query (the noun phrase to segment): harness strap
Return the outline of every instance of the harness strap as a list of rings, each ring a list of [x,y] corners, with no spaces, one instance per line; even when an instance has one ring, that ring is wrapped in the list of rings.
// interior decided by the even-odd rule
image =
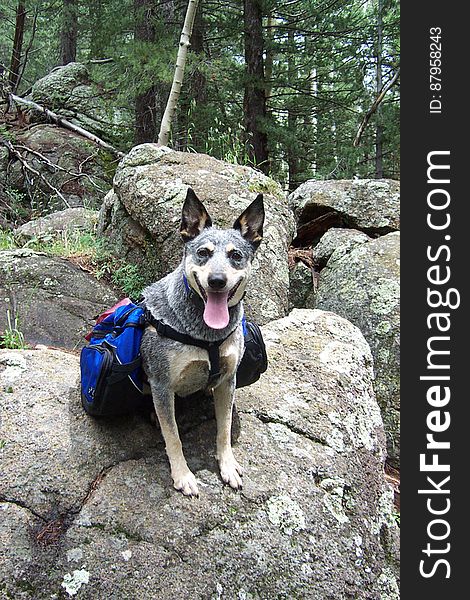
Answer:
[[[112,385],[122,380],[128,376],[136,369],[140,367],[141,363],[141,358],[140,353],[134,360],[129,363],[123,364],[113,364],[112,373],[108,377],[107,381],[108,385]]]
[[[221,340],[210,342],[189,336],[178,331],[154,317],[149,310],[145,307],[145,318],[146,322],[153,326],[159,335],[169,338],[184,344],[191,345],[207,350],[209,355],[210,370],[208,383],[209,385],[215,381],[220,374],[220,353],[219,348],[223,343],[233,332]]]
[[[138,368],[141,364],[141,358],[140,353],[134,360],[128,363],[124,364],[113,364],[113,372],[124,374],[128,374]]]
[[[222,340],[222,342],[214,343],[209,344],[208,348],[210,367],[209,378],[208,383],[210,384],[217,379],[220,374],[220,353],[219,348],[221,343],[226,340]]]

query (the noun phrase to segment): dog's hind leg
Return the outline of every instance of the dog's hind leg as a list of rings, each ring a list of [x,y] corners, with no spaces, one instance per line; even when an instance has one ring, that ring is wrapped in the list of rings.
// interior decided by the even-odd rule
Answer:
[[[225,381],[215,388],[213,392],[217,425],[217,458],[219,465],[222,480],[233,488],[238,489],[242,489],[242,480],[241,478],[243,470],[234,457],[231,445],[231,433],[233,402],[233,398],[235,387],[235,379],[229,381]]]
[[[199,496],[197,483],[195,477],[189,468],[183,454],[181,442],[175,418],[175,408],[174,393],[150,380],[150,382],[155,409],[160,425],[161,430],[165,443],[167,455],[169,459],[172,478],[175,489],[181,491],[184,495],[191,496]]]

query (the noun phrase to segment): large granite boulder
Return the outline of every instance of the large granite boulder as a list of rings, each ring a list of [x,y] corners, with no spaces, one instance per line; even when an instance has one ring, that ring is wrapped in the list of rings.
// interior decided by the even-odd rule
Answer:
[[[399,182],[393,180],[360,179],[356,180],[310,180],[299,186],[289,197],[289,204],[294,212],[299,228],[329,213],[335,213],[336,223],[341,223],[341,227],[355,228],[370,234],[383,234],[400,229],[400,187]]]
[[[93,317],[116,302],[116,292],[109,287],[67,260],[46,255],[26,249],[0,251],[0,331],[5,331],[8,327],[8,313],[13,327],[15,315],[18,319],[18,329],[23,333],[27,344],[43,344],[73,349],[83,345],[85,341],[83,337],[94,323]]]
[[[124,125],[129,122],[130,112],[124,113],[122,108],[118,109],[113,105],[111,95],[100,88],[99,84],[93,81],[90,72],[84,64],[73,62],[66,65],[57,67],[33,84],[31,95],[33,101],[57,113],[90,132],[111,143],[116,143],[123,137]],[[41,121],[41,116],[33,113],[32,118]]]
[[[370,345],[374,359],[376,377],[374,385],[378,401],[381,408],[388,441],[388,452],[391,462],[398,466],[400,453],[399,427],[400,393],[399,389],[400,343],[400,265],[400,233],[395,232],[358,245],[347,253],[340,247],[332,254],[320,275],[318,290],[311,295],[307,305],[315,308],[332,311],[354,323],[361,331]]]
[[[35,194],[38,205],[45,211],[57,210],[66,208],[63,201],[56,193],[53,188],[61,193],[69,207],[83,206],[99,208],[104,195],[109,188],[117,165],[116,159],[108,152],[97,147],[94,143],[79,135],[58,126],[47,124],[38,124],[16,135],[17,149],[32,168],[41,175],[32,177],[17,158],[12,155],[3,174],[0,162],[0,175],[4,176],[10,187],[20,191],[25,195],[29,193]]]
[[[55,350],[0,351],[2,442],[2,469],[0,473],[0,539],[9,552],[0,553],[0,590],[16,600],[48,600],[52,597],[105,598],[154,600],[208,598],[322,598],[370,600],[398,600],[397,529],[392,513],[392,494],[383,477],[384,438],[380,414],[372,389],[372,359],[369,348],[358,329],[345,320],[328,312],[301,310],[263,328],[270,360],[269,370],[256,385],[237,391],[242,433],[234,453],[246,469],[243,491],[235,492],[221,483],[214,456],[215,421],[201,421],[181,436],[188,462],[199,481],[200,498],[188,499],[173,489],[163,443],[157,429],[141,417],[97,421],[82,412],[77,391],[78,357]]]
[[[289,266],[289,304],[290,308],[314,307],[314,298],[317,287],[319,274],[334,253],[336,259],[347,254],[355,247],[372,239],[364,233],[354,229],[338,228],[332,227],[326,231],[315,246],[308,254],[308,265],[301,258]],[[299,252],[306,252],[304,249]]]
[[[247,314],[261,324],[285,315],[287,311],[289,281],[287,255],[288,247],[293,235],[294,221],[285,196],[279,185],[261,173],[250,168],[229,164],[202,154],[177,152],[152,144],[144,144],[133,148],[121,162],[114,178],[113,189],[106,197],[101,210],[98,233],[107,238],[110,249],[133,264],[137,264],[147,282],[152,282],[168,273],[181,261],[183,246],[179,233],[181,210],[188,186],[192,187],[206,206],[215,224],[222,227],[231,226],[236,218],[260,192],[264,194],[266,213],[263,241],[256,255],[245,304]]]

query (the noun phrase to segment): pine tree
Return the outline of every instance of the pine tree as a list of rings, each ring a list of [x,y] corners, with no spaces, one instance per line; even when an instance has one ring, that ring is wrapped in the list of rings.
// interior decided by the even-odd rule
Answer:
[[[247,149],[250,162],[265,172],[269,171],[268,141],[265,126],[267,114],[266,107],[266,87],[264,73],[264,60],[263,56],[264,48],[262,0],[244,0],[244,39],[246,75],[244,91],[244,114]]]
[[[26,14],[25,2],[23,0],[19,0],[16,11],[16,18],[15,25],[13,46],[10,64],[9,77],[9,84],[11,91],[15,92],[17,88],[20,75],[20,70],[24,35]]]
[[[74,0],[63,0],[62,13],[62,25],[60,33],[60,60],[59,64],[64,65],[76,61],[77,47],[78,25],[77,2]]]

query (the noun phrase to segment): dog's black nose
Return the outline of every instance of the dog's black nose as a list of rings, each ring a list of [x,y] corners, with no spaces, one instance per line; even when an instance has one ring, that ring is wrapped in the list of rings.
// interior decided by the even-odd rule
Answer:
[[[227,278],[224,274],[217,273],[209,275],[208,280],[209,287],[215,290],[220,290],[224,288],[227,282]]]

